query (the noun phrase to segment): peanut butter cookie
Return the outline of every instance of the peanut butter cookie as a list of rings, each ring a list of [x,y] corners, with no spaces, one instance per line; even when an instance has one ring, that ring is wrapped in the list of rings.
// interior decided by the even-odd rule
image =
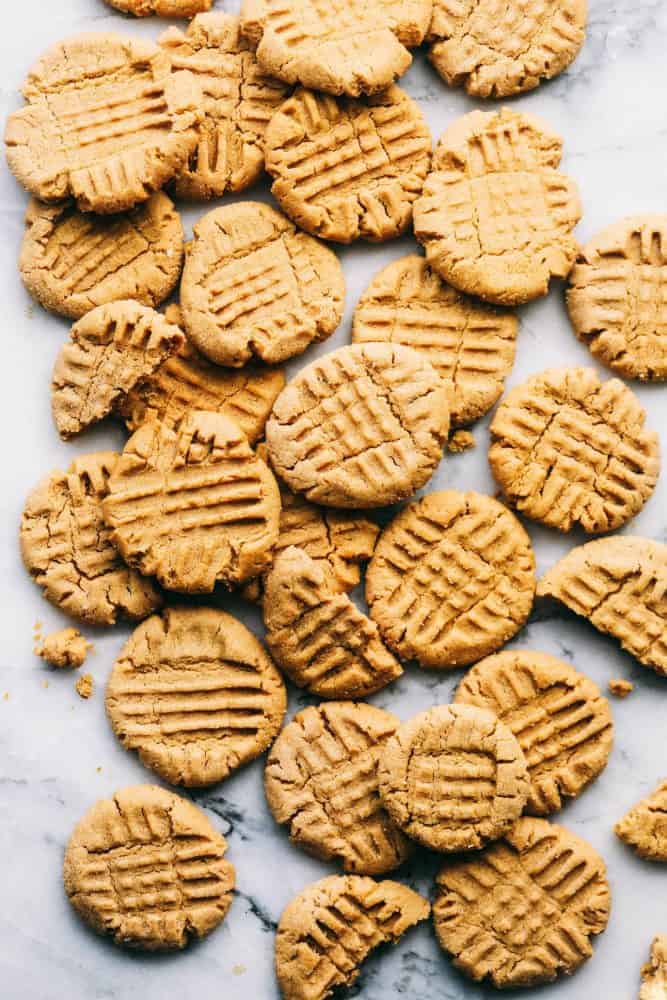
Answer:
[[[36,647],[34,651],[41,658],[46,661],[49,665],[59,669],[79,669],[85,661],[89,650],[91,646],[76,628],[69,627],[50,634],[43,639]]]
[[[643,966],[641,971],[642,983],[638,1000],[663,1000],[667,995],[667,935],[657,935],[652,943],[650,961]]]
[[[137,17],[143,17],[151,15],[157,15],[163,17],[176,17],[180,18],[191,17],[202,12],[209,11],[214,0],[105,0],[109,5],[124,13],[131,14]]]
[[[667,861],[667,780],[662,782],[652,794],[638,803],[615,825],[615,831],[618,837],[634,849],[639,856],[645,859],[655,861]]]

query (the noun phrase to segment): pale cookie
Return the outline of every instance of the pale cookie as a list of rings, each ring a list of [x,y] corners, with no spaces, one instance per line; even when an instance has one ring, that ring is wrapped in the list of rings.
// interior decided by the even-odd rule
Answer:
[[[659,436],[645,427],[646,414],[633,392],[618,378],[601,383],[594,368],[558,368],[545,371],[510,391],[497,410],[491,425],[490,467],[508,502],[527,517],[566,533],[579,524],[588,533],[609,532],[621,527],[637,515],[654,491],[660,469]]]
[[[377,626],[361,612],[345,593],[339,593],[322,564],[316,562],[300,549],[291,547],[278,554],[266,577],[263,610],[267,644],[278,664],[296,685],[324,698],[364,698],[384,687],[402,674],[402,667],[381,641]]]
[[[31,199],[26,216],[26,232],[20,253],[19,268],[22,279],[30,294],[47,309],[76,320],[95,307],[120,299],[133,299],[148,307],[157,307],[170,295],[179,280],[184,256],[184,239],[181,221],[172,201],[163,193],[158,193],[130,212],[109,217],[80,213],[73,204],[47,205]]]
[[[49,601],[70,615],[95,625],[113,625],[121,616],[138,621],[162,606],[162,598],[153,583],[125,565],[113,544],[102,514],[102,503],[107,494],[109,479],[120,457],[114,452],[100,452],[77,458],[66,472],[54,471],[36,487],[26,501],[20,529],[21,552],[26,567]]]
[[[650,960],[641,969],[642,983],[639,995],[639,1000],[665,1000],[667,996],[667,935],[659,935],[654,938],[651,948]]]
[[[287,825],[291,841],[316,857],[340,862],[346,872],[361,874],[382,874],[399,866],[411,853],[411,844],[386,813],[379,798],[377,771],[378,756],[400,721],[389,713],[367,704],[342,701],[303,709],[282,731],[269,753],[265,774],[265,789],[268,803],[276,823]]]
[[[8,164],[16,177],[33,195],[49,203],[73,196],[81,210],[105,214],[126,210],[145,200],[179,172],[196,146],[201,89],[188,73],[172,73],[168,56],[152,43],[109,33],[87,33],[65,40],[50,48],[33,67],[22,90],[28,106],[10,115],[5,134]]]
[[[595,628],[616,638],[625,650],[646,666],[651,667],[659,674],[667,675],[667,546],[649,539],[629,536],[615,536],[594,541],[574,549],[552,567],[538,583],[537,596],[555,598],[577,614],[587,618]]]
[[[167,588],[192,593],[210,593],[218,580],[228,587],[260,574],[269,563],[279,530],[280,496],[274,477],[264,462],[257,458],[240,429],[227,416],[201,411],[192,411],[175,431],[155,420],[141,426],[128,441],[109,482],[109,492],[102,509],[116,546],[127,563],[156,578]]]
[[[623,377],[651,381],[667,381],[667,215],[656,214],[626,218],[606,228],[584,246],[570,275],[567,301],[570,318],[578,339],[587,345],[595,357]]]
[[[264,165],[264,134],[270,117],[288,95],[289,89],[286,85],[265,75],[260,68],[250,44],[240,36],[239,18],[230,14],[213,12],[196,16],[185,33],[172,26],[158,41],[170,59],[174,71],[188,71],[202,88],[204,117],[198,128],[198,145],[175,180],[175,191],[179,197],[199,199],[217,198],[228,192],[242,192],[261,176]]]
[[[110,935],[116,944],[148,950],[181,949],[192,939],[205,937],[224,919],[231,904],[235,880],[234,866],[224,858],[228,845],[203,812],[187,800],[154,785],[141,785],[122,789],[111,798],[98,801],[78,823],[67,845],[64,863],[64,884],[69,900],[82,918],[97,932]]]
[[[127,750],[137,750],[144,765],[154,770],[164,781],[189,787],[202,787],[225,779],[232,771],[259,756],[272,743],[280,729],[286,706],[284,681],[259,642],[243,624],[224,612],[210,607],[170,608],[140,624],[126,643],[111,672],[106,691],[106,708],[113,730]]]
[[[476,664],[464,677],[456,692],[455,703],[477,706],[493,713],[512,731],[522,749],[527,763],[530,787],[526,811],[534,815],[544,816],[559,810],[568,798],[577,796],[606,766],[613,742],[613,724],[609,705],[594,682],[565,662],[543,653],[525,650],[512,650],[493,655]]]
[[[432,12],[432,0],[364,0],[352,3],[340,2],[326,4],[313,0],[241,0],[241,30],[257,47],[257,59],[266,72],[291,84],[299,83],[310,88],[336,95],[345,94],[356,96],[375,93],[386,88],[405,72],[412,60],[407,48],[420,45],[426,35]]]
[[[367,100],[337,99],[300,88],[273,116],[265,134],[266,171],[274,178],[271,190],[285,212],[303,229],[316,236],[343,243],[362,238],[372,242],[380,242],[396,237],[405,231],[411,222],[413,205],[420,193],[430,166],[432,142],[428,127],[417,104],[395,85]]]
[[[61,437],[67,439],[80,433],[92,424],[104,418],[140,379],[155,372],[167,358],[183,347],[186,339],[179,328],[167,322],[161,314],[132,300],[123,300],[97,307],[80,319],[72,328],[69,339],[60,350],[54,366],[51,385],[53,418]]]
[[[427,260],[436,272],[460,290],[501,305],[518,305],[547,294],[551,277],[567,277],[579,249],[572,232],[582,212],[576,183],[557,170],[562,156],[562,140],[539,118],[507,109],[496,112],[473,111],[451,125],[442,136],[434,154],[432,171],[414,208],[415,236],[425,246]]]
[[[366,595],[372,619],[377,622],[385,642],[401,657],[433,669],[466,666],[501,648],[521,629],[531,611],[535,589],[535,563],[529,537],[515,517],[495,499],[480,494],[444,491],[432,493],[405,508],[383,531],[366,575]]]
[[[455,967],[476,981],[488,979],[497,987],[535,986],[572,973],[593,954],[590,938],[605,930],[610,914],[611,899],[604,861],[591,845],[566,829],[542,819],[527,817],[520,819],[504,839],[490,846],[480,854],[460,859],[447,859],[437,878],[437,895],[433,908],[434,926],[441,946],[452,957]]]
[[[278,397],[266,426],[267,449],[273,468],[292,490],[314,502],[342,508],[370,508],[392,504],[410,496],[427,482],[440,462],[449,427],[448,390],[428,361],[411,348],[386,343],[346,346],[322,357],[302,369]]]
[[[500,3],[496,0],[434,0],[433,16],[428,35],[430,60],[443,79],[452,86],[463,86],[470,95],[485,98],[502,98],[534,89],[543,80],[551,79],[565,70],[577,56],[584,42],[587,19],[587,0],[510,0]]]
[[[409,928],[428,918],[431,908],[426,899],[400,883],[388,880],[377,882],[367,876],[328,876],[310,885],[289,903],[281,916],[275,941],[275,962],[277,978],[284,1000],[326,1000],[338,986],[351,986],[358,978],[361,964],[371,951],[381,944],[396,943]]]
[[[61,669],[79,669],[85,661],[89,650],[91,646],[76,628],[69,627],[53,633],[45,637],[35,648],[35,653],[53,667]]]
[[[667,861],[667,781],[663,781],[652,794],[635,805],[615,826],[615,832],[620,839],[633,848],[640,857],[654,861]]]
[[[387,742],[379,756],[378,769],[380,797],[391,818],[411,838],[435,851],[454,852],[480,848],[508,832],[521,815],[526,804],[530,788],[526,762],[519,744],[508,727],[491,712],[467,705],[438,705],[404,722]]]
[[[289,220],[269,206],[256,202],[241,202],[213,210],[194,226],[194,241],[188,253],[181,286],[181,305],[186,331],[196,347],[215,363],[235,367],[242,367],[254,356],[268,363],[276,363],[301,353],[312,343],[324,340],[334,332],[342,318],[345,293],[344,277],[339,261],[328,248],[295,228]]]
[[[451,422],[454,427],[466,426],[488,412],[502,394],[505,378],[511,371],[515,357],[518,322],[516,315],[496,309],[463,295],[447,284],[431,269],[423,258],[415,254],[394,261],[377,274],[359,300],[353,319],[352,338],[354,343],[373,342],[399,343],[422,352],[450,387]]]
[[[176,17],[181,18],[192,17],[197,14],[210,10],[214,0],[105,0],[109,5],[124,13],[131,14],[137,17],[142,17],[153,15],[164,17]]]

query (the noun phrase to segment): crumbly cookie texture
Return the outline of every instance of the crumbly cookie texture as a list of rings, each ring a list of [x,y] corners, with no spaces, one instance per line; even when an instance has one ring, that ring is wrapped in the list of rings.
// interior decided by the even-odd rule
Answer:
[[[605,930],[609,917],[611,900],[605,865],[599,854],[585,841],[560,826],[539,818],[522,817],[505,837],[478,854],[446,861],[437,878],[437,896],[433,906],[435,930],[442,947],[452,958],[456,967],[475,981],[488,979],[497,987],[535,986],[574,972],[592,953],[591,937]]]
[[[32,198],[26,214],[26,231],[20,254],[19,269],[23,282],[30,293],[45,308],[73,319],[80,318],[96,306],[122,299],[132,299],[150,307],[157,307],[171,294],[180,276],[184,254],[184,239],[181,221],[172,201],[160,191],[132,211],[111,216],[98,216],[78,211],[72,201],[49,206]]]
[[[577,187],[573,181],[558,171],[562,150],[562,141],[540,118],[506,109],[496,112],[473,111],[452,124],[442,135],[433,158],[433,166],[414,209],[415,236],[424,245],[428,262],[439,275],[460,290],[500,305],[518,305],[547,294],[551,277],[567,277],[579,249],[572,232],[582,213]]]
[[[597,359],[625,378],[653,381],[667,381],[667,214],[627,217],[606,228],[584,246],[570,275],[567,301],[570,318],[577,338],[587,345]]]
[[[382,642],[377,626],[361,612],[345,593],[339,593],[322,565],[314,561],[301,549],[290,547],[277,555],[266,577],[263,610],[267,644],[276,661],[296,685],[324,698],[364,698],[381,689],[401,675],[403,671],[399,663]]]
[[[502,98],[534,89],[541,81],[553,78],[567,68],[577,56],[584,42],[588,10],[587,0],[511,0],[500,5],[494,0],[434,0],[433,16],[428,34],[430,43],[429,59],[446,82],[453,86],[463,86],[471,96],[487,98]]]
[[[618,837],[634,849],[640,857],[654,861],[667,861],[667,781],[663,781],[651,795],[637,803],[615,826],[615,831]]]
[[[566,533],[578,525],[589,533],[610,532],[623,526],[640,511],[654,491],[660,468],[659,435],[645,427],[646,414],[633,392],[618,379],[601,382],[593,368],[553,368],[533,377],[507,394],[496,412],[491,425],[490,467],[508,502],[526,516]]]
[[[269,753],[265,774],[265,789],[268,803],[275,821],[288,827],[290,841],[322,860],[337,860],[347,873],[382,875],[400,865],[411,853],[411,844],[386,813],[379,798],[377,771],[378,757],[400,721],[389,713],[364,703],[341,701],[304,709],[284,728]]]
[[[616,638],[626,650],[640,662],[667,676],[667,546],[652,540],[634,536],[616,536],[597,540],[575,548],[552,567],[538,583],[537,596],[555,598],[577,614],[586,618],[600,631]]]
[[[434,492],[407,506],[382,532],[366,574],[366,595],[372,619],[378,624],[383,639],[402,659],[417,660],[422,667],[449,668],[468,665],[499,649],[521,629],[531,611],[535,589],[535,562],[529,537],[513,514],[495,499],[476,493]]]
[[[53,667],[64,669],[79,669],[85,661],[89,650],[91,646],[76,628],[69,627],[50,634],[38,643],[35,648],[35,653]]]
[[[28,105],[9,116],[5,137],[9,167],[21,183],[36,197],[51,203],[72,196],[82,211],[106,214],[124,211],[145,200],[178,173],[196,146],[201,90],[190,74],[172,73],[169,58],[154,43],[107,33],[89,33],[62,41],[47,51],[32,69],[22,90]]]
[[[370,508],[395,503],[413,494],[428,481],[441,459],[449,427],[448,390],[428,361],[411,348],[388,344],[348,345],[324,356],[302,369],[278,397],[266,426],[266,442],[272,466],[289,487],[314,502],[345,508]]]
[[[139,17],[154,15],[165,17],[190,17],[210,10],[214,0],[105,0],[108,4],[122,12]]]
[[[112,798],[98,801],[77,824],[66,848],[63,873],[66,893],[77,912],[98,933],[110,935],[116,944],[152,951],[183,948],[191,939],[206,937],[224,918],[231,904],[235,880],[234,868],[224,857],[227,847],[224,837],[215,830],[204,813],[189,801],[155,785],[138,785],[118,791]]]
[[[280,729],[286,706],[286,693],[282,678],[260,643],[246,627],[225,612],[211,608],[171,608],[143,622],[129,638],[113,668],[106,690],[106,709],[116,736],[127,749],[137,751],[143,763],[166,781],[191,787],[202,787],[225,779],[232,771],[260,755],[271,744]]]
[[[639,1000],[664,1000],[667,995],[667,935],[659,935],[654,938],[651,948],[650,960],[641,969],[642,983],[639,995]]]
[[[308,233],[346,244],[360,238],[373,242],[381,242],[399,236],[410,224],[414,202],[420,193],[430,166],[432,142],[428,127],[417,104],[396,85],[366,100],[336,99],[300,88],[274,115],[265,134],[266,171],[273,177],[272,192],[288,216]]]
[[[284,1000],[326,1000],[338,986],[351,986],[358,979],[361,963],[377,945],[397,942],[409,928],[429,917],[430,905],[423,897],[399,883],[390,880],[376,881],[368,877],[350,875],[327,877],[310,885],[289,903],[281,916],[276,937],[275,960],[277,978]]]
[[[74,461],[67,472],[54,471],[35,488],[26,501],[20,531],[21,552],[26,567],[49,601],[67,613],[94,625],[112,625],[121,617],[137,620],[143,619],[162,605],[162,597],[152,582],[124,563],[112,542],[102,514],[102,503],[107,494],[109,481],[119,459],[115,452],[101,452],[82,456]]]
[[[544,816],[559,810],[567,799],[578,795],[606,766],[613,742],[613,723],[609,705],[594,682],[568,664],[547,654],[526,650],[500,652],[477,663],[463,678],[456,692],[455,703],[473,705],[493,713],[513,732],[526,758],[530,783],[530,790],[526,810],[533,815]]]
[[[303,352],[311,343],[325,340],[337,327],[343,315],[345,287],[341,265],[331,250],[302,232],[280,213],[259,202],[241,202],[216,209],[204,216],[194,227],[194,239],[188,253],[181,286],[181,305],[186,331],[196,347],[216,364],[240,368],[255,356],[268,363],[276,363]]]
[[[128,441],[110,479],[108,493],[103,503],[103,514],[117,548],[127,563],[156,578],[167,588],[192,593],[210,593],[218,580],[228,587],[258,575],[268,566],[279,531],[280,499],[276,481],[266,464],[257,458],[239,427],[223,415],[193,410],[175,431],[156,421],[142,425]]]
[[[631,682],[624,679],[611,679],[608,683],[610,693],[616,697],[623,699],[627,697],[634,689],[634,684]]]
[[[454,432],[449,438],[447,444],[447,449],[450,454],[461,454],[476,447],[476,442],[472,433],[466,430],[461,429]]]
[[[526,804],[530,787],[526,761],[515,735],[490,711],[469,705],[437,705],[402,724],[386,744],[379,756],[378,768],[380,796],[383,804],[394,821],[407,835],[424,846],[444,853],[477,849],[508,832],[521,815]]]
[[[87,673],[79,677],[76,683],[75,688],[80,698],[87,700],[92,697],[94,685],[94,680],[91,674]]]

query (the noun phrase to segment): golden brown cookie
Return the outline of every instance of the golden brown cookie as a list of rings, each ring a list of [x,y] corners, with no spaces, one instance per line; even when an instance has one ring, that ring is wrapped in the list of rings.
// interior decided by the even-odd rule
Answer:
[[[157,307],[171,294],[180,276],[184,253],[183,227],[172,201],[161,191],[130,212],[104,218],[79,212],[72,202],[49,206],[32,199],[26,213],[26,232],[20,253],[19,268],[25,287],[45,308],[76,320],[96,306],[120,299],[133,299],[146,306]]]
[[[454,123],[444,132],[434,154],[432,171],[414,208],[415,236],[424,245],[428,262],[439,275],[460,290],[501,305],[517,305],[547,294],[551,277],[567,277],[579,248],[572,231],[582,214],[576,183],[557,170],[562,156],[562,140],[539,118],[507,109],[496,112],[473,111]]]
[[[422,845],[441,852],[454,852],[480,848],[508,832],[521,815],[526,804],[530,788],[526,761],[518,742],[510,730],[492,712],[468,705],[438,705],[403,723],[382,749],[378,762],[380,798],[388,813],[400,829]]]
[[[70,901],[81,917],[97,932],[110,935],[116,944],[150,950],[181,949],[192,939],[205,937],[224,919],[231,904],[235,880],[234,866],[224,858],[227,847],[224,837],[215,830],[204,813],[189,801],[154,785],[139,785],[121,790],[110,799],[99,800],[78,823],[67,845],[64,864],[64,885]]]
[[[303,352],[310,343],[323,340],[333,333],[342,318],[345,292],[343,273],[337,258],[327,247],[298,230],[282,214],[259,202],[240,202],[208,212],[194,227],[194,241],[188,253],[181,286],[181,304],[186,331],[196,347],[214,362],[239,368],[254,356],[266,362],[276,363]]]
[[[139,621],[160,607],[163,599],[152,583],[125,565],[113,544],[102,514],[102,503],[107,494],[109,480],[120,457],[114,452],[100,452],[76,458],[67,472],[54,471],[36,487],[26,501],[20,531],[21,552],[26,567],[49,601],[70,615],[95,625],[112,625],[121,617]]]
[[[645,428],[646,414],[633,392],[618,379],[601,383],[594,368],[557,368],[540,373],[509,392],[497,410],[491,425],[490,467],[508,502],[524,515],[566,533],[579,524],[588,533],[609,532],[623,526],[639,512],[654,491],[660,467],[658,434]]]
[[[76,628],[69,627],[50,634],[35,646],[35,654],[42,658],[51,666],[61,669],[79,669],[86,660],[88,652],[92,647]]]
[[[75,689],[80,698],[84,700],[88,700],[92,697],[94,686],[94,680],[91,674],[87,673],[88,674],[81,675],[76,682]]]
[[[447,444],[447,449],[449,453],[457,455],[476,448],[476,442],[473,434],[466,430],[459,429],[450,435]]]
[[[651,381],[667,381],[667,214],[626,217],[601,231],[581,250],[570,276],[567,303],[571,321],[578,339],[587,345],[597,359],[623,377]]]
[[[377,882],[367,876],[328,876],[308,886],[288,904],[280,919],[275,944],[276,975],[284,1000],[326,1000],[338,986],[350,986],[358,979],[361,963],[377,945],[397,942],[408,929],[429,917],[430,905],[423,897],[400,883],[388,880]]]
[[[463,86],[471,96],[501,98],[534,89],[543,80],[551,79],[567,68],[577,56],[584,42],[587,17],[587,0],[508,0],[502,3],[492,0],[434,0],[433,16],[428,35],[430,43],[429,58],[443,79],[452,86]]]
[[[152,43],[109,33],[88,33],[65,40],[47,50],[31,70],[22,91],[28,105],[10,115],[5,135],[8,163],[16,178],[35,196],[50,203],[72,196],[81,210],[105,214],[123,211],[146,199],[178,173],[196,146],[201,90],[189,74],[172,74],[168,56]]]
[[[269,806],[276,822],[287,826],[291,841],[317,858],[339,861],[346,872],[361,874],[382,874],[399,866],[411,854],[411,844],[388,816],[379,798],[377,772],[378,757],[389,738],[399,725],[399,720],[389,713],[364,703],[341,701],[304,709],[281,731],[269,754],[265,774],[265,790]]]
[[[615,678],[609,680],[608,687],[611,694],[619,698],[624,699],[630,695],[634,689],[634,684],[626,679]]]
[[[423,352],[437,372],[450,386],[451,423],[455,427],[470,424],[488,411],[502,394],[505,378],[511,371],[515,356],[518,319],[513,313],[501,311],[465,296],[441,280],[422,257],[415,254],[394,261],[377,274],[359,300],[353,319],[352,338],[354,343],[375,342],[399,343]]]
[[[185,339],[180,329],[170,323],[159,313],[132,300],[122,300],[97,307],[80,319],[72,328],[69,339],[60,350],[55,363],[51,384],[53,417],[61,437],[67,439],[81,432],[110,413],[116,403],[126,395],[142,377],[152,374],[173,354],[183,347]]]
[[[225,612],[212,608],[182,607],[169,609],[146,620],[134,631],[113,667],[106,690],[106,708],[114,732],[126,749],[138,751],[143,764],[171,783],[199,788],[225,779],[235,769],[259,756],[278,735],[286,707],[286,693],[282,678],[257,638],[243,625]]]
[[[214,0],[105,0],[109,5],[124,13],[131,14],[137,17],[156,15],[163,17],[191,17],[202,12],[209,11]]]
[[[535,986],[572,973],[592,955],[591,936],[604,932],[609,918],[611,901],[604,861],[591,845],[563,827],[538,818],[522,817],[505,837],[479,854],[447,860],[438,875],[433,914],[436,933],[443,949],[453,958],[454,966],[476,981],[488,979],[497,987]]]
[[[639,1000],[664,1000],[667,995],[667,935],[658,935],[653,939],[649,961],[641,969],[642,983],[639,995]]]
[[[455,703],[475,706],[494,713],[514,734],[525,756],[531,784],[526,812],[542,816],[555,812],[565,804],[564,800],[578,795],[606,766],[613,742],[613,723],[608,703],[594,682],[568,664],[547,654],[526,650],[512,650],[493,655],[476,664],[463,678],[456,692]]]
[[[323,698],[364,698],[384,687],[402,674],[402,667],[381,641],[377,626],[361,612],[345,593],[340,593],[330,579],[325,567],[312,559],[301,549],[291,547],[278,554],[265,580],[263,610],[267,644],[278,664],[295,684]]]
[[[651,795],[637,803],[615,826],[615,832],[620,839],[633,848],[640,857],[654,861],[667,861],[667,780],[661,783]]]
[[[407,506],[383,531],[368,569],[366,580],[366,595],[372,619],[377,622],[385,642],[403,659],[416,659],[422,667],[448,668],[468,665],[499,649],[521,629],[531,611],[535,589],[535,563],[529,537],[517,519],[496,499],[475,493],[452,491],[434,492]]]
[[[413,494],[427,482],[440,462],[449,427],[448,390],[428,361],[411,348],[388,344],[365,344],[344,347],[322,357],[302,369],[278,397],[266,426],[267,449],[273,467],[290,488],[314,502],[345,508],[370,508],[395,503]]]
[[[143,425],[130,437],[109,481],[109,492],[103,503],[103,513],[115,544],[128,564],[156,577],[167,588],[192,593],[210,593],[218,580],[228,587],[260,574],[269,563],[279,530],[280,496],[274,477],[264,462],[257,458],[237,425],[223,415],[195,410],[187,415],[175,431],[155,420]]]
[[[654,668],[658,674],[667,675],[667,546],[652,540],[633,536],[615,536],[593,541],[573,549],[547,572],[538,583],[537,596],[555,598],[577,614],[587,618],[595,628],[616,638],[624,649],[645,665]]]

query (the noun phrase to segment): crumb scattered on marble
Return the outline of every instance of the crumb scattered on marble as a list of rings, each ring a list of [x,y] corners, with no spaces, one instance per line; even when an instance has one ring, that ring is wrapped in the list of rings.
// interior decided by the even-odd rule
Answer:
[[[3,695],[3,700],[8,701],[10,696],[8,691],[5,691]]]
[[[76,691],[82,699],[88,699],[91,697],[93,690],[93,678],[91,674],[87,674],[80,676],[76,683]]]
[[[45,690],[46,689],[49,687],[49,681],[47,680],[43,680],[42,682],[42,686]]]
[[[627,697],[634,690],[634,685],[632,682],[622,679],[611,679],[608,683],[609,691],[615,696],[621,698]]]
[[[92,647],[76,628],[70,627],[48,635],[41,643],[35,647],[34,652],[53,667],[78,669],[85,661],[88,651]]]
[[[247,970],[245,966],[241,964],[236,964],[238,965],[234,965],[232,970],[233,974],[239,976],[244,974]]]
[[[472,433],[466,430],[457,430],[451,436],[448,441],[448,452],[455,454],[459,454],[476,447],[476,442]]]
[[[102,767],[100,766],[99,765],[96,769],[96,773],[100,774],[102,771]]]

